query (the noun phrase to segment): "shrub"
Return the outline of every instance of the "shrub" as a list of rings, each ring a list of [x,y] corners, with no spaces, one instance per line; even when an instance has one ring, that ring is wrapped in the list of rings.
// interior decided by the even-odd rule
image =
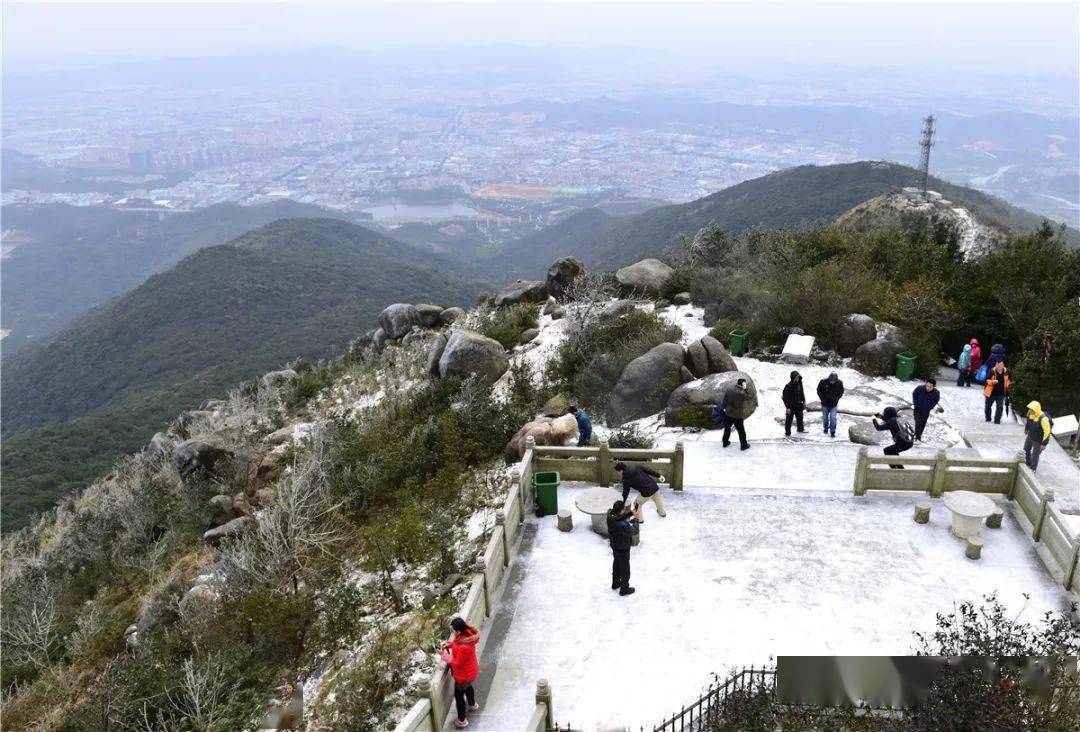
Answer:
[[[539,306],[532,303],[519,303],[494,310],[481,321],[478,327],[480,333],[499,342],[508,351],[518,344],[522,333],[526,330],[537,327],[539,322]]]
[[[639,449],[651,449],[655,446],[655,441],[652,437],[641,432],[637,426],[632,424],[628,424],[620,427],[609,434],[608,439],[609,447],[614,448]]]
[[[715,429],[717,426],[711,415],[711,410],[699,408],[683,408],[679,413],[676,422],[678,426],[705,429]]]
[[[681,330],[654,313],[647,313],[636,309],[617,317],[598,317],[578,328],[572,328],[548,365],[547,376],[556,390],[574,394],[581,405],[599,412],[626,365],[660,343],[677,341],[681,334]]]
[[[1080,413],[1080,304],[1069,302],[1063,305],[1049,318],[1040,325],[1032,341],[1033,347],[1028,349],[1012,369],[1015,382],[1015,402],[1019,405],[1024,405],[1033,400],[1038,400],[1052,414]]]

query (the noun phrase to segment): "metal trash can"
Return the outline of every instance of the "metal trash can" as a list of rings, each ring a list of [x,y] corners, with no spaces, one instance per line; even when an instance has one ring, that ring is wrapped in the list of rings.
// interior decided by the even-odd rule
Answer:
[[[541,516],[554,515],[558,514],[558,504],[557,493],[560,483],[560,475],[556,470],[547,472],[536,472],[533,476],[533,484],[535,500],[537,508],[537,514]]]
[[[911,352],[902,352],[897,355],[896,371],[895,374],[897,378],[903,381],[907,381],[913,378],[917,361],[917,355]]]
[[[730,353],[734,356],[742,356],[748,351],[748,332],[743,330],[735,330],[730,332]]]

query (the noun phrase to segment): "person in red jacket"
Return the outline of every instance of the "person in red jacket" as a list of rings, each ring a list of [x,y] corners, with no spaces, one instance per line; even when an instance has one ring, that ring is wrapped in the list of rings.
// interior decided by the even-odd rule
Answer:
[[[455,728],[462,729],[468,726],[466,711],[475,711],[479,709],[472,686],[479,674],[479,666],[476,651],[480,636],[479,630],[467,624],[465,620],[459,617],[454,617],[451,622],[452,636],[450,640],[443,643],[442,647],[446,652],[443,657],[449,665],[455,683],[454,690],[456,709]]]
[[[969,353],[969,371],[972,378],[978,371],[983,362],[982,355],[978,340],[976,338],[972,338],[969,342],[971,349]]]

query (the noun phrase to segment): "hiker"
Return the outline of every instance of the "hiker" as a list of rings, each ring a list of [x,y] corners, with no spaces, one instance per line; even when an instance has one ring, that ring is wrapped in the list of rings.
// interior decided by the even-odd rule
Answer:
[[[584,410],[576,406],[571,406],[569,410],[575,417],[577,423],[579,436],[577,446],[582,447],[587,445],[591,437],[592,431],[591,420]]]
[[[746,386],[746,380],[741,378],[736,382],[735,388],[728,388],[724,395],[722,404],[725,414],[725,421],[722,446],[726,448],[730,445],[730,436],[733,425],[738,433],[740,443],[740,449],[744,451],[750,448],[746,435],[744,425],[744,417],[734,415],[744,415],[745,403],[749,396]]]
[[[785,408],[785,435],[790,437],[793,419],[796,423],[798,433],[805,433],[803,420],[805,403],[805,398],[801,375],[796,371],[791,371],[790,379],[783,389],[782,398]]]
[[[817,394],[821,403],[824,432],[834,437],[836,432],[838,403],[844,392],[844,385],[836,373],[832,371],[827,378],[820,381],[817,387]]]
[[[994,369],[996,363],[1001,362],[1003,363],[1006,357],[1006,353],[1004,345],[999,343],[1000,344],[994,344],[991,348],[990,354],[986,362],[988,368],[988,372]]]
[[[922,435],[932,410],[937,406],[940,400],[940,393],[936,388],[936,379],[930,378],[925,382],[924,386],[915,388],[912,395],[915,423],[915,440],[922,442]]]
[[[480,705],[476,702],[473,685],[479,674],[479,667],[476,650],[480,637],[479,630],[469,625],[460,617],[455,617],[451,620],[452,638],[441,645],[444,650],[441,658],[449,664],[454,683],[454,695],[456,706],[456,717],[453,722],[455,728],[462,729],[468,726],[467,711],[477,711]]]
[[[981,350],[977,338],[972,338],[969,342],[971,349],[969,355],[969,371],[972,379],[976,379],[977,373],[983,362]]]
[[[873,427],[879,431],[889,430],[893,438],[893,444],[883,449],[885,455],[897,455],[913,447],[914,431],[908,423],[900,419],[898,411],[892,407],[886,407],[883,414],[876,414],[872,420]],[[889,464],[891,469],[905,469],[902,465]],[[880,418],[882,424],[877,423]]]
[[[972,349],[971,344],[964,344],[962,351],[958,359],[957,365],[958,371],[958,377],[957,386],[970,387],[972,378],[970,367],[970,353]]]
[[[633,535],[638,535],[641,521],[641,510],[639,506],[631,510],[626,507],[624,500],[616,500],[607,515],[607,525],[609,541],[613,553],[612,580],[611,589],[618,589],[620,597],[635,593],[635,588],[629,585],[630,577],[630,565],[629,558]]]
[[[658,478],[663,482],[663,477],[658,473],[644,466],[630,465],[620,462],[614,464],[615,471],[620,474],[623,487],[622,497],[623,502],[627,501],[630,489],[636,490],[639,494],[634,500],[634,506],[636,510],[649,500],[654,502],[659,516],[666,517],[666,512],[663,500],[659,490],[659,486],[654,478]],[[644,521],[639,515],[639,521]]]
[[[988,373],[984,389],[985,405],[984,415],[986,423],[991,421],[991,405],[995,406],[993,423],[1000,424],[1005,399],[1011,386],[1011,377],[1003,361],[998,361],[995,365],[994,370]]]
[[[1042,408],[1040,402],[1032,401],[1027,406],[1027,420],[1025,424],[1025,432],[1026,438],[1024,444],[1025,464],[1034,472],[1036,471],[1041,453],[1048,446],[1052,430],[1052,421]]]

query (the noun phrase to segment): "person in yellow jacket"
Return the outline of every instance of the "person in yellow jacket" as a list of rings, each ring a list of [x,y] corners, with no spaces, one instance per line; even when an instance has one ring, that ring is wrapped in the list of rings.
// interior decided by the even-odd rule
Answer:
[[[985,422],[991,422],[991,405],[996,406],[993,420],[995,424],[1000,424],[1005,398],[1011,386],[1011,379],[1008,371],[1003,362],[999,361],[995,364],[994,368],[987,376],[984,389],[985,403]]]
[[[1025,424],[1025,433],[1026,437],[1024,445],[1025,462],[1032,471],[1036,471],[1041,453],[1048,446],[1051,434],[1051,422],[1049,416],[1043,412],[1040,402],[1032,401],[1027,406],[1027,420]]]

